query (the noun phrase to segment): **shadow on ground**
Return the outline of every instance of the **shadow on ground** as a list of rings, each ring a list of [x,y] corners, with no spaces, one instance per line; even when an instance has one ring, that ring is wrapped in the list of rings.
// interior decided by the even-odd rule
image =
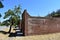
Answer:
[[[12,31],[11,33],[4,31],[0,31],[0,33],[5,34],[3,35],[8,34],[9,34],[8,37],[14,37],[19,36],[23,36],[23,33],[19,30],[14,33]]]
[[[15,37],[20,36],[20,37],[25,35],[21,34],[13,33],[10,33],[8,37]]]
[[[0,31],[0,33],[7,34],[8,34],[8,32],[2,31]]]

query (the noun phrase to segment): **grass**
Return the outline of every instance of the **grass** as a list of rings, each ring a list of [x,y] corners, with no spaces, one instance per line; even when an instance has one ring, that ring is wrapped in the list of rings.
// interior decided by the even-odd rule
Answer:
[[[8,37],[9,34],[6,34],[0,33],[0,40],[60,40],[60,33],[56,33],[50,34],[40,35],[30,36],[26,36],[22,37],[24,36],[16,37]],[[2,31],[8,32],[8,28],[7,28]],[[12,28],[12,32],[16,32],[13,30]]]

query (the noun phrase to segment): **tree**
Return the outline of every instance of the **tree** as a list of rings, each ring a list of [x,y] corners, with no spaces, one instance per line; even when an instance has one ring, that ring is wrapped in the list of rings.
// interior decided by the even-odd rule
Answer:
[[[0,13],[0,19],[2,15]]]
[[[0,8],[3,8],[4,7],[2,3],[3,0],[0,0]],[[2,15],[0,13],[0,19]],[[1,21],[0,23],[1,25]]]
[[[9,34],[11,31],[11,29],[13,25],[16,26],[18,22],[19,19],[20,21],[20,17],[21,11],[20,6],[16,7],[15,6],[14,10],[9,9],[6,13],[5,11],[5,14],[4,19],[9,18],[8,20],[9,20],[10,25]]]
[[[2,15],[0,13],[0,19]],[[0,20],[0,24],[1,26],[1,22]]]
[[[53,12],[47,15],[46,17],[53,17],[55,15],[55,11],[53,11]]]
[[[2,22],[1,25],[2,26],[9,26],[10,22],[9,24],[9,20],[6,20]]]
[[[60,17],[60,9],[55,12],[56,11],[54,11],[46,16],[47,17]]]
[[[21,11],[20,5],[18,6],[19,7],[15,6],[14,11],[15,15],[18,17],[16,21],[17,26],[19,21],[20,21]]]
[[[2,3],[3,0],[0,0],[0,8],[3,8],[4,6]]]

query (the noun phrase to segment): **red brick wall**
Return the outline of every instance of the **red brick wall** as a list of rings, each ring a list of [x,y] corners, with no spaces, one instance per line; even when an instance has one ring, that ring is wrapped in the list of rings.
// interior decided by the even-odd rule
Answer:
[[[27,31],[28,33],[28,20],[27,20],[29,16],[26,10],[25,9],[22,15],[22,27],[21,25],[22,29],[24,35],[28,35]]]
[[[48,19],[43,18],[45,19],[40,18],[36,18],[36,16],[34,20],[34,18],[30,18],[30,20],[28,20],[28,29],[29,27],[28,31],[29,29],[28,34],[28,35],[41,34],[45,34],[49,33],[60,32],[60,18],[56,18]],[[29,31],[30,31],[31,32],[29,32]]]
[[[38,17],[33,17],[28,14],[26,10],[25,10],[22,15],[22,30],[25,36],[26,35],[33,35],[44,34],[51,33],[60,32],[60,18],[50,18]]]

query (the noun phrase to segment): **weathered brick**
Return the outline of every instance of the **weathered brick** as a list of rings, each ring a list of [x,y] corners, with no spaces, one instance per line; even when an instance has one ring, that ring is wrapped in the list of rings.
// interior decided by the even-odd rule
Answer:
[[[22,15],[22,26],[21,27],[23,32],[25,36],[28,35],[35,35],[44,34],[51,33],[60,32],[60,18],[52,18],[40,17],[34,17],[29,15],[25,9]]]

